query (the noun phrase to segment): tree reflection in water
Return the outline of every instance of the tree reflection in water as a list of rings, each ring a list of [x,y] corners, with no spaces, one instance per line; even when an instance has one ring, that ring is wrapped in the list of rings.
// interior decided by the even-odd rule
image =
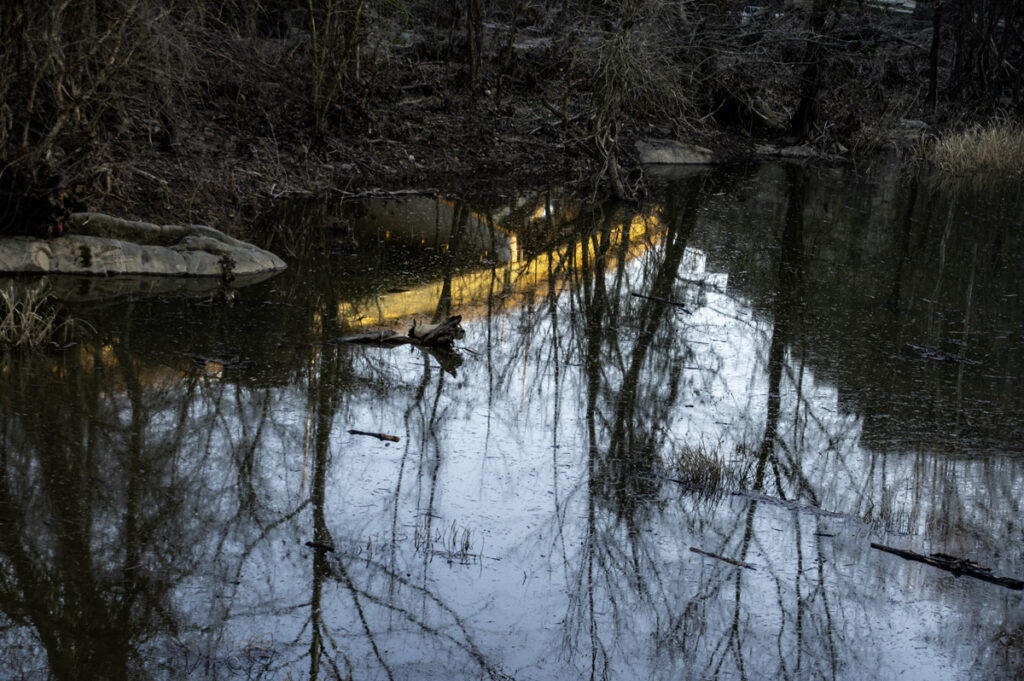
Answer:
[[[980,663],[992,677],[1011,676],[1020,664],[1021,621],[1016,602],[988,587],[930,574],[863,550],[876,536],[908,547],[966,553],[1007,574],[1019,568],[1017,506],[1024,482],[1012,442],[1020,430],[1020,306],[1005,304],[1021,287],[1010,267],[1023,248],[1010,218],[961,227],[966,197],[947,197],[928,183],[864,185],[840,171],[770,166],[676,181],[654,209],[570,207],[553,194],[486,205],[422,201],[445,240],[429,256],[378,232],[346,234],[343,249],[326,232],[287,241],[298,258],[287,275],[241,292],[233,308],[152,299],[83,309],[101,335],[57,357],[7,356],[0,370],[0,610],[0,662],[18,678],[748,678],[828,678],[958,674]],[[381,318],[400,325],[451,312],[465,315],[466,345],[451,355],[323,343]],[[983,370],[902,357],[902,344],[944,345],[986,362]],[[712,490],[677,469],[693,450],[725,471]],[[329,226],[347,220],[321,204],[293,211]],[[400,435],[396,445],[348,435],[350,427]],[[755,566],[745,569],[688,551],[691,546]],[[223,374],[206,374],[195,365],[220,356]]]
[[[179,611],[173,592],[197,567],[199,557],[180,553],[178,547],[193,545],[211,526],[211,516],[194,500],[211,491],[212,482],[201,477],[202,457],[183,464],[177,455],[195,439],[184,426],[197,390],[195,380],[178,383],[171,389],[143,390],[140,364],[116,346],[79,346],[58,359],[36,356],[8,357],[3,369],[3,432],[0,483],[0,559],[3,569],[0,596],[13,641],[7,648],[8,667],[30,677],[50,671],[55,678],[135,678],[151,661],[146,650],[149,631],[177,629]]]

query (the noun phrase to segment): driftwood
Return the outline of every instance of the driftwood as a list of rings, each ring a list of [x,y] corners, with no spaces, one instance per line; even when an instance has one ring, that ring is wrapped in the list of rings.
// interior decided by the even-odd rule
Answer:
[[[872,548],[891,553],[905,559],[921,562],[951,572],[956,576],[964,575],[995,584],[1014,590],[1024,590],[1024,582],[1015,579],[993,575],[991,570],[966,559],[952,556],[942,553],[936,553],[928,555],[919,554],[912,551],[893,548],[875,543],[871,543]]]
[[[695,553],[722,561],[735,566],[747,569],[756,570],[754,566],[750,564],[713,553],[691,546],[689,550]]]
[[[347,432],[350,434],[374,437],[382,441],[399,442],[401,438],[398,436],[381,433],[370,432],[352,429]]]
[[[382,330],[331,339],[326,342],[341,344],[374,344],[387,345],[408,343],[410,341],[404,336],[399,336],[394,330]]]
[[[391,330],[386,330],[370,332],[332,339],[326,342],[342,344],[369,344],[387,347],[394,347],[407,344],[411,344],[428,348],[436,348],[451,350],[455,341],[464,338],[465,332],[461,325],[461,315],[455,315],[438,324],[419,324],[415,319],[407,335],[401,335]]]
[[[465,332],[461,325],[461,315],[455,315],[440,323],[436,324],[418,325],[415,319],[408,333],[411,342],[421,345],[433,347],[452,347],[454,341],[464,338]]]
[[[937,348],[909,343],[904,344],[904,351],[919,358],[934,361],[963,364],[969,366],[981,366],[981,362],[954,355],[944,350]]]
[[[677,307],[684,312],[688,314],[692,314],[692,312],[686,308],[684,303],[664,298],[658,297],[632,292],[631,295],[636,297],[672,305]]]

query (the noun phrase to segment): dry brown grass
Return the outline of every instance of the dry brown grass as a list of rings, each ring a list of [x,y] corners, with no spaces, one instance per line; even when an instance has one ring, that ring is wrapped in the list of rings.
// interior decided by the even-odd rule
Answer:
[[[58,318],[59,307],[49,296],[37,289],[32,289],[24,293],[16,293],[13,288],[0,289],[0,347],[16,348],[23,347],[34,348],[50,343],[64,344],[69,341],[77,325],[75,320]]]
[[[706,443],[702,440],[698,443],[685,445],[674,450],[666,462],[667,471],[677,482],[711,496],[724,492],[743,489],[749,476],[749,465],[744,461],[741,450],[737,449],[736,456],[731,459],[725,455],[720,445]]]
[[[945,172],[952,174],[962,174],[978,171],[1008,171],[1024,173],[1024,128],[1014,120],[1004,117],[997,117],[986,126],[977,124],[964,131],[950,134],[936,140],[926,152],[927,159]]]

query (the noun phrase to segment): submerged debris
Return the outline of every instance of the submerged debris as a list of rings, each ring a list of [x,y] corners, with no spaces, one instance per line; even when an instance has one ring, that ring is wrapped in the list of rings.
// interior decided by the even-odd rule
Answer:
[[[944,362],[958,363],[970,366],[980,366],[981,362],[958,356],[941,349],[928,346],[906,343],[904,346],[904,351],[921,359]]]
[[[386,340],[389,344],[393,344],[397,345],[409,342],[407,338],[399,335],[393,330],[383,330],[330,339],[329,343],[344,344],[385,344]],[[398,339],[401,341],[396,343],[391,339]]]
[[[432,348],[451,350],[454,345],[454,341],[464,338],[465,332],[461,324],[461,315],[455,315],[440,323],[419,325],[415,320],[407,335],[401,335],[391,330],[385,330],[370,332],[332,339],[327,342],[341,344],[373,344],[389,347],[411,344]]]
[[[990,569],[966,559],[952,556],[942,553],[934,553],[930,555],[919,554],[912,551],[893,548],[872,542],[870,547],[896,555],[908,560],[912,560],[925,563],[944,570],[951,572],[956,576],[964,575],[999,585],[1014,590],[1024,590],[1024,582],[1011,578],[997,576],[992,574]]]

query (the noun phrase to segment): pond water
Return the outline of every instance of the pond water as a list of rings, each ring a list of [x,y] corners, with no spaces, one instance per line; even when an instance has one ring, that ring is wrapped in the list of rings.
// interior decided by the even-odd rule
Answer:
[[[361,204],[285,206],[274,216],[267,246],[290,258],[288,272],[241,288],[231,305],[166,289],[93,290],[95,282],[50,282],[95,332],[60,354],[7,354],[0,366],[0,679],[120,679],[943,679],[1020,678],[1024,657],[1022,592],[873,549],[873,543],[924,554],[940,552],[978,562],[999,577],[1024,579],[1024,398],[1019,387],[1024,369],[1024,192],[1019,181],[949,187],[891,170],[762,165],[665,179],[646,206],[585,207],[554,193],[506,197],[476,206],[424,196]],[[333,343],[338,336],[381,328],[398,329],[457,313],[467,334],[451,353]],[[398,436],[395,442],[349,433],[352,429]]]

